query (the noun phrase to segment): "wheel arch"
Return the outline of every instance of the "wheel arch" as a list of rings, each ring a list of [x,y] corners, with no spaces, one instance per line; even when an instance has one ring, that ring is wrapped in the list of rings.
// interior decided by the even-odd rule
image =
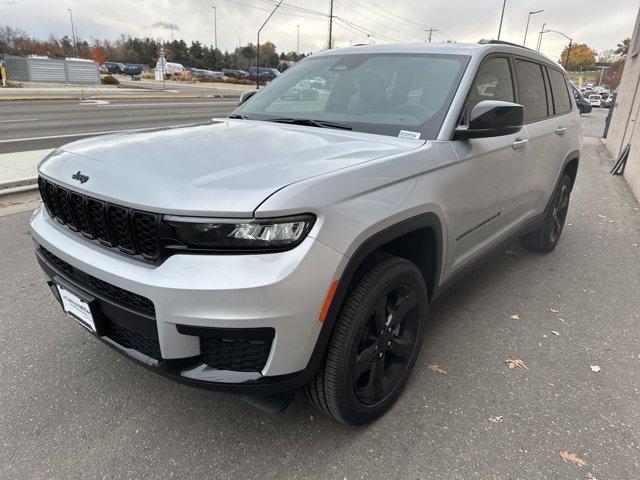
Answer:
[[[580,151],[574,149],[565,159],[564,164],[561,173],[560,178],[563,176],[561,175],[565,173],[570,176],[572,183],[572,189],[576,178],[579,165],[580,155]],[[558,182],[561,180],[559,178]]]
[[[424,213],[407,219],[386,228],[374,234],[361,243],[350,258],[339,280],[317,342],[307,368],[311,372],[315,372],[320,365],[340,311],[346,299],[356,283],[366,270],[368,266],[373,264],[382,254],[393,254],[409,260],[415,263],[422,273],[431,299],[437,291],[443,262],[443,233],[442,224],[438,215],[434,213]],[[401,247],[419,244],[421,240],[432,241],[424,252],[409,249],[403,252]]]

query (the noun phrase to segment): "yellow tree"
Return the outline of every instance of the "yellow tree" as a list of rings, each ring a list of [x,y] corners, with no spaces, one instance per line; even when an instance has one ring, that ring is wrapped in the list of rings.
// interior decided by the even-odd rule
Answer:
[[[574,43],[571,48],[570,58],[568,63],[566,62],[568,51],[568,46],[563,49],[560,59],[560,63],[564,66],[568,65],[570,70],[586,70],[593,69],[596,64],[596,51],[592,49],[585,44]]]

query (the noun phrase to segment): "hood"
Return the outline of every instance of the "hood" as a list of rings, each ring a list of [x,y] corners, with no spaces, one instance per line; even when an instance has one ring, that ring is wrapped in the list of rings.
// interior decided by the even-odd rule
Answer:
[[[43,175],[74,190],[119,204],[144,210],[174,214],[250,217],[259,204],[276,191],[293,183],[367,161],[413,149],[425,144],[423,140],[400,139],[377,135],[338,130],[255,121],[222,119],[203,125],[157,129],[152,131],[123,133],[83,140],[61,147],[41,163],[39,170]]]

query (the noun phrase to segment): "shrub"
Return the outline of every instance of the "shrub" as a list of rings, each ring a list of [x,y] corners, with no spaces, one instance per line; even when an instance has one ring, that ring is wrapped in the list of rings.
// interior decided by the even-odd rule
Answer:
[[[109,74],[110,75],[106,75],[101,78],[101,84],[104,85],[119,85],[120,83],[118,79]]]

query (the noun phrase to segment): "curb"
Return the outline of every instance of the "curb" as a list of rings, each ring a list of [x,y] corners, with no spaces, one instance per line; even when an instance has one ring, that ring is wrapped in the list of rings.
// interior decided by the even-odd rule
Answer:
[[[4,191],[9,189],[37,184],[37,177],[31,177],[13,181],[0,183],[0,194]]]
[[[187,99],[210,98],[231,98],[235,99],[240,97],[240,94],[181,94],[183,95],[150,93],[151,94],[102,94],[81,96],[77,95],[53,95],[23,96],[4,96],[0,95],[0,102],[5,101],[43,100],[98,100],[102,99],[107,100],[147,99],[151,100],[158,99]]]
[[[22,182],[27,182],[31,181],[34,183],[25,183],[21,185],[15,185],[11,186],[10,187],[11,183],[5,184],[0,184],[0,198],[11,195],[16,194],[38,190],[37,179],[32,179],[26,180]],[[14,183],[20,183],[18,182],[11,182]]]

